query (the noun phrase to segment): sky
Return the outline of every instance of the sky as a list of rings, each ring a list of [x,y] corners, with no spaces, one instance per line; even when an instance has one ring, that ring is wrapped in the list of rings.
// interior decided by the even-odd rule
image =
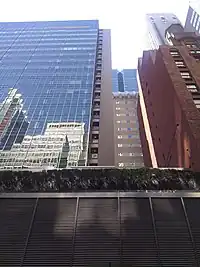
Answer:
[[[181,21],[184,25],[189,4],[189,0],[108,0],[30,0],[1,0],[0,19],[2,21],[28,21],[63,20],[90,19],[98,19],[100,23],[100,28],[111,29],[112,53],[112,64],[113,68],[123,69],[124,68],[137,68],[137,58],[142,55],[142,51],[145,28],[145,13],[156,13],[173,12]]]

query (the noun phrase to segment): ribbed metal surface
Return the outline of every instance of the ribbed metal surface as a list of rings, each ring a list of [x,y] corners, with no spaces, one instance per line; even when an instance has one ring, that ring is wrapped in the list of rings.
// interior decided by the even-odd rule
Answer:
[[[158,197],[154,194],[151,199],[143,197],[105,197],[51,198],[30,199],[26,198],[0,198],[0,266],[7,267],[33,267],[40,266],[57,267],[64,266],[68,267],[105,266],[109,267],[124,266],[155,266],[164,266],[173,267],[178,266],[187,267],[200,266],[200,218],[198,213],[200,209],[200,198],[183,198],[183,202],[179,197]]]
[[[0,199],[0,266],[7,267],[16,267],[20,266],[24,254],[26,242],[26,238],[28,234],[31,220],[32,214],[36,200],[32,199]]]
[[[105,199],[102,198],[98,199],[93,199],[91,202],[91,199],[80,199],[79,204],[77,222],[75,238],[74,259],[74,266],[99,266],[108,266],[109,261],[113,266],[119,263],[120,257],[119,226],[117,214],[118,208],[117,203],[117,199]]]
[[[40,199],[38,203],[33,224],[28,243],[23,266],[25,267],[34,266],[53,266],[57,267],[62,266],[70,266],[71,259],[72,253],[72,242],[73,238],[74,224],[76,205],[76,199]]]
[[[194,241],[197,254],[197,256],[199,267],[200,265],[200,198],[189,198],[184,200],[185,206],[189,221],[192,234]]]
[[[139,199],[121,199],[121,224],[122,254],[122,262],[126,267],[128,263],[129,264],[135,266],[159,266],[159,260],[157,256],[156,246],[153,228],[151,217],[150,205],[148,199],[137,198]]]
[[[161,199],[152,199],[153,210],[154,214],[157,235],[161,262],[162,266],[191,266],[196,266],[195,261],[194,253],[190,236],[182,206],[180,199]]]

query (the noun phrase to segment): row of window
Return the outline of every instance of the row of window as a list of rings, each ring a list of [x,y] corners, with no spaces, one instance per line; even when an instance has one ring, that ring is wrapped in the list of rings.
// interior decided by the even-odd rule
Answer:
[[[118,147],[130,148],[135,147],[141,147],[141,144],[131,143],[133,144],[118,144]]]
[[[137,112],[131,112],[127,113],[126,114],[124,113],[117,113],[116,116],[119,117],[132,116],[137,116],[136,113]]]
[[[134,107],[129,107],[123,106],[125,107],[116,107],[116,110],[124,110],[122,111],[128,110],[133,111],[131,110],[136,110],[136,108]]]
[[[144,166],[143,162],[142,161],[140,162],[125,162],[127,163],[123,162],[118,163],[118,166],[121,167],[138,167],[136,168]]]
[[[133,131],[135,129],[133,128],[118,128],[118,131]]]
[[[133,139],[135,138],[139,139],[139,135],[135,135],[132,134],[128,135],[118,135],[118,139]]]
[[[40,153],[42,152],[38,153],[39,152],[33,153],[24,153],[26,152],[20,153],[16,153],[18,152],[14,153],[12,152],[11,154],[7,153],[1,153],[1,157],[7,158],[8,156],[8,158],[13,157],[27,157],[25,156],[30,157],[30,156],[34,157],[32,156],[39,157],[44,157],[48,156],[46,157],[50,156],[50,157],[54,156],[58,156],[60,152],[54,153],[56,152],[46,153]]]
[[[133,100],[128,101],[130,100],[119,100],[121,101],[116,101],[117,106],[119,104],[132,104],[133,102]]]
[[[8,55],[9,54],[13,52],[21,52],[19,53],[24,52],[33,52],[33,50],[34,50],[34,53],[30,55],[33,56],[35,55],[33,54],[37,54],[37,51],[45,51],[43,52],[48,51],[46,52],[52,51],[56,51],[56,52],[64,50],[62,51],[67,51],[84,50],[93,50],[96,43],[93,44],[93,45],[86,47],[88,46],[79,46],[80,45],[82,44],[75,43],[73,44],[69,44],[72,45],[78,45],[79,47],[73,47],[75,46],[69,47],[71,46],[65,47],[59,47],[59,49],[54,47],[52,48],[47,47],[41,48],[33,49],[31,50],[20,48],[18,49],[14,48],[10,48],[9,51]],[[87,45],[85,44],[83,43],[83,45]]]
[[[128,156],[132,156],[141,157],[144,155],[141,153],[129,153],[125,152],[123,153],[118,153],[118,156],[126,156],[127,157]]]
[[[56,38],[52,38],[52,36],[48,38],[48,37],[43,38],[42,40],[38,38],[39,39],[33,38],[28,39],[22,38],[19,37],[16,41],[15,38],[13,38],[7,39],[9,38],[4,38],[0,39],[0,44],[5,45],[12,43],[14,41],[15,41],[15,45],[18,44],[24,44],[28,45],[37,44],[41,45],[48,44],[56,44],[59,42],[76,41],[80,41],[78,40],[85,41],[89,40],[94,41],[98,40],[97,39],[96,35],[88,36],[87,35],[82,37],[72,37],[68,35],[64,36],[63,36]]]
[[[16,162],[21,163],[38,163],[43,162],[41,163],[53,162],[57,162],[58,160],[58,158],[42,158],[36,159],[30,158],[22,159],[10,158],[6,160],[3,160],[1,157],[0,162],[9,162],[13,164],[18,163]]]
[[[116,123],[120,124],[121,123],[136,123],[136,120],[117,120]]]
[[[188,90],[192,93],[197,93],[198,91],[197,84],[196,86],[195,80],[194,82],[191,74],[189,71],[180,71],[181,76],[185,81],[186,79],[186,86]],[[178,68],[179,67],[186,67],[185,64],[184,60],[176,60],[175,58],[175,62]],[[197,94],[193,95],[193,99],[195,104],[197,108],[200,108],[200,100],[197,98],[196,100],[196,96],[197,97],[199,97],[195,95]],[[177,57],[178,55],[180,58],[180,53],[179,55],[178,51],[173,51],[174,54],[175,52]]]

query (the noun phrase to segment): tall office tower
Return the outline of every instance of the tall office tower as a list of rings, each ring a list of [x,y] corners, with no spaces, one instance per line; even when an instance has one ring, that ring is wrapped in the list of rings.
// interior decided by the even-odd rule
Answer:
[[[184,32],[171,35],[170,40],[174,46],[160,46],[159,50],[149,51],[144,52],[143,58],[139,60],[138,68],[141,85],[139,89],[140,95],[140,105],[138,110],[140,127],[142,136],[141,140],[142,142],[145,165],[149,166],[168,167],[179,167],[188,168],[200,171],[199,157],[200,153],[200,82],[199,74],[200,66],[200,47],[198,38],[194,33]]]
[[[113,69],[112,72],[112,78],[113,92],[138,92],[138,88],[136,74],[137,73],[136,69],[124,69],[121,71],[116,70],[118,69]]]
[[[194,1],[190,1],[189,7],[186,19],[185,26],[185,31],[191,32],[195,32],[198,35],[200,35],[200,4],[199,0],[192,0]]]
[[[144,50],[154,49],[158,49],[160,45],[169,44],[168,42],[167,29],[172,26],[174,34],[176,32],[184,31],[180,21],[174,14],[170,13],[150,13],[146,15],[147,27],[147,33],[145,36],[145,45]]]
[[[134,167],[138,168],[144,166],[143,159],[139,130],[138,124],[137,111],[138,93],[131,92],[113,93],[114,122],[114,132],[115,160],[115,167]]]
[[[110,104],[112,100],[112,76],[110,42],[110,30],[99,30],[98,21],[57,21],[53,22],[20,22],[0,23],[0,54],[1,58],[0,73],[0,121],[0,139],[1,143],[0,150],[0,168],[7,168],[20,167],[33,168],[63,167],[93,165],[110,166],[114,165],[114,155],[112,113],[112,108]]]

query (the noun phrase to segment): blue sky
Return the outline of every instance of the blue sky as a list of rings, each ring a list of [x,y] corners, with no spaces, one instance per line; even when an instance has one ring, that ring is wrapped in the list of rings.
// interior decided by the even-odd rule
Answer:
[[[189,4],[189,0],[108,0],[39,0],[1,0],[0,19],[2,21],[16,21],[51,20],[89,19],[99,19],[101,28],[110,28],[112,32],[112,62],[113,68],[134,68],[137,64],[137,58],[142,54],[143,41],[145,26],[144,17],[146,13],[161,12],[174,12],[184,24]]]

